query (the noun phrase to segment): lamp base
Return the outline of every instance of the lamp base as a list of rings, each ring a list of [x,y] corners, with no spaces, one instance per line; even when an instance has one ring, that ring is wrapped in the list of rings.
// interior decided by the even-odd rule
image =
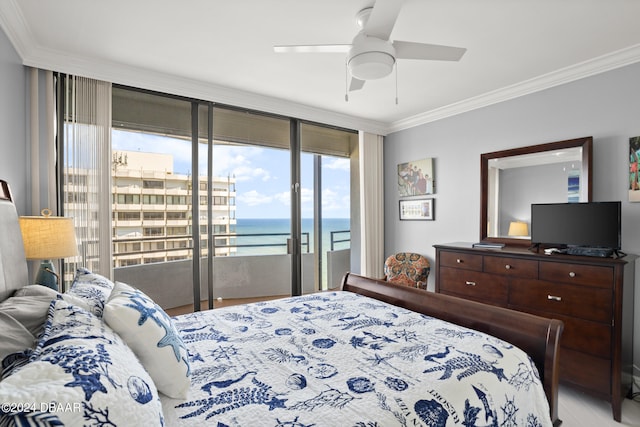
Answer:
[[[46,286],[58,292],[58,277],[55,271],[53,263],[49,260],[43,260],[41,263],[35,279],[35,283],[41,285]]]

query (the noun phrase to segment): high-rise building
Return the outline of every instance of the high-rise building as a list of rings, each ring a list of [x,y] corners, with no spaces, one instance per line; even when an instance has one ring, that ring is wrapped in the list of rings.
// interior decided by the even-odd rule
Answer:
[[[130,151],[115,151],[112,160],[112,218],[114,267],[187,259],[192,257],[191,239],[192,233],[192,175],[173,173],[173,157],[168,154],[150,153]],[[214,177],[212,187],[207,198],[207,177],[199,177],[199,217],[202,254],[207,255],[210,235],[215,235],[215,256],[226,256],[236,252],[230,245],[234,239],[236,222],[235,207],[235,177]],[[212,203],[212,230],[208,230],[208,203]]]

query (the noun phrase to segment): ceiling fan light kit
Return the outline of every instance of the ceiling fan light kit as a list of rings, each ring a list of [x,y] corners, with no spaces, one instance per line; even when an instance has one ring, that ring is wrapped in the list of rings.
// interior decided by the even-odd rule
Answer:
[[[390,54],[383,52],[365,52],[349,58],[348,65],[350,74],[354,77],[361,80],[371,80],[385,77],[392,72],[395,62],[395,58]]]
[[[347,62],[349,70],[352,76],[361,80],[367,80],[378,79],[389,75],[392,71],[395,64],[395,50],[393,46],[390,42],[374,37],[369,37],[360,32],[354,39],[351,49],[349,50]]]

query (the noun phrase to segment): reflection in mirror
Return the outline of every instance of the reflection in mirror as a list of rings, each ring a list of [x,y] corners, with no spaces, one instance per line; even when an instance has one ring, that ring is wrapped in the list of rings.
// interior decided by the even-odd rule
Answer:
[[[481,157],[482,200],[481,213],[481,240],[495,240],[512,244],[529,244],[531,203],[558,203],[591,201],[591,178],[590,171],[592,138],[576,139],[485,154]]]

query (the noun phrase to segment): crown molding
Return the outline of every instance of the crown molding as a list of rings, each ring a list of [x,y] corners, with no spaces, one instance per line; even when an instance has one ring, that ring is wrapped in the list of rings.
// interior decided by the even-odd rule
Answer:
[[[394,122],[387,128],[387,133],[392,133],[432,122],[509,100],[602,73],[625,66],[640,62],[640,45],[635,45],[608,54],[515,84],[471,98]]]
[[[4,31],[20,57],[24,58],[25,53],[28,49],[30,42],[34,39],[23,15],[15,0],[0,0],[0,26]]]

